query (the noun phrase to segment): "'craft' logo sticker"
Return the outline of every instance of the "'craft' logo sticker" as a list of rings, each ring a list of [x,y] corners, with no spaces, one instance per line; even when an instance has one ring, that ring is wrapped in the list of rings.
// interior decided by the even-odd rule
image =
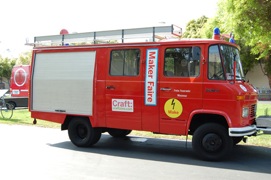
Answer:
[[[182,113],[183,109],[183,107],[180,101],[177,99],[172,98],[172,99],[167,100],[165,104],[164,105],[164,110],[167,115],[171,118],[175,118],[179,117]]]
[[[112,99],[112,111],[127,112],[134,112],[134,104],[133,99]]]

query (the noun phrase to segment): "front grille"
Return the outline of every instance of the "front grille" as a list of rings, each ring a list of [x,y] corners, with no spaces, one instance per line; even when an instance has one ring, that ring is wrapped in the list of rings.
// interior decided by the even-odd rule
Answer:
[[[256,116],[256,104],[252,105],[251,104],[250,113],[250,117],[252,118]]]

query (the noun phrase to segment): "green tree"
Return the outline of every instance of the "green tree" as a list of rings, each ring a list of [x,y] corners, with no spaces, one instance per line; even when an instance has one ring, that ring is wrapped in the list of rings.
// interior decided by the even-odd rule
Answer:
[[[191,20],[187,25],[186,30],[183,37],[190,38],[212,38],[213,34],[213,29],[218,26],[222,34],[230,34],[228,33],[232,31],[231,25],[230,27],[224,22],[226,21],[228,16],[226,11],[224,8],[223,4],[221,5],[220,3],[220,9],[217,14],[214,18],[207,18],[204,16],[196,20]],[[241,50],[240,54],[244,71],[245,74],[254,67],[254,66],[257,62],[256,60],[257,56],[253,54],[251,54],[251,47],[245,45],[245,41],[240,39],[236,41],[237,43],[241,48]]]
[[[242,40],[236,40],[237,44],[241,47],[240,56],[241,59],[244,72],[245,76],[248,72],[248,71],[252,70],[254,66],[258,63],[257,59],[257,55],[251,53],[251,47],[244,44],[246,43]]]
[[[201,31],[208,19],[206,16],[203,16],[199,18],[198,19],[189,21],[186,27],[186,29],[183,35],[184,38],[201,38]]]
[[[250,47],[250,50],[253,55],[257,55],[257,60],[262,59],[265,63],[265,70],[269,80],[269,85],[271,88],[271,61],[270,57],[271,53],[271,1],[269,0],[249,0],[251,1],[243,0],[236,1],[232,0],[220,0],[218,12],[223,12],[225,13],[223,17],[220,16],[224,22],[224,27],[229,27],[234,30],[235,36],[242,41],[245,45]]]
[[[2,58],[0,55],[0,81],[2,84],[5,79],[8,80],[5,83],[9,84],[12,70],[13,66],[15,65],[16,59],[12,59],[5,57],[7,58]]]
[[[16,65],[29,65],[31,62],[32,57],[32,53],[30,52],[25,52],[21,54],[20,55],[19,57],[16,61]]]
[[[247,38],[242,35],[242,32],[240,32],[236,30],[236,26],[238,26],[237,22],[244,23],[244,22],[239,19],[235,18],[235,14],[234,13],[238,11],[238,12],[243,10],[234,8],[232,4],[233,3],[238,3],[242,1],[224,0],[220,0],[218,4],[218,10],[216,16],[212,18],[209,18],[202,29],[202,33],[201,36],[204,37],[211,38],[213,34],[213,31],[214,27],[219,27],[221,34],[227,34],[229,35],[232,31],[234,34],[236,43],[240,46],[241,49],[240,54],[242,62],[243,67],[245,74],[253,68],[256,63],[258,63],[257,58],[258,56],[259,58],[259,52],[256,52],[252,53],[253,51],[253,47],[248,43]]]

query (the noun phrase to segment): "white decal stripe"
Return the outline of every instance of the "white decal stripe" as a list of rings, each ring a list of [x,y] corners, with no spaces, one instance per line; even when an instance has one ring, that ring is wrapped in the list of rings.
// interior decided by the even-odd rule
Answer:
[[[145,98],[144,96],[145,101],[145,105],[151,105],[155,106],[157,103],[157,78],[158,60],[158,49],[148,49],[147,52],[146,72],[145,83]]]

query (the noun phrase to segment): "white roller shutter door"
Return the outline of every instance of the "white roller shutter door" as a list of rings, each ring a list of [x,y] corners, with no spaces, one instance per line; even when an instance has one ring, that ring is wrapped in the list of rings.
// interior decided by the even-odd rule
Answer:
[[[64,112],[72,114],[92,115],[93,95],[93,82],[95,61],[95,57],[96,53],[92,51],[93,52],[74,52],[52,53],[40,53],[36,54],[35,59],[33,75],[32,104],[32,109],[34,110],[48,112]]]

